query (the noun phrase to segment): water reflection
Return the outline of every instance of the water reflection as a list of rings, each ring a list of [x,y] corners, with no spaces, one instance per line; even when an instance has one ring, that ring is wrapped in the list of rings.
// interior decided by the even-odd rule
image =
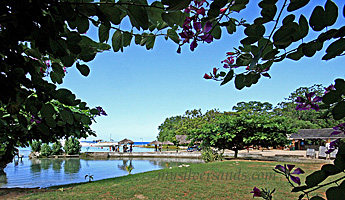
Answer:
[[[134,168],[133,164],[132,163],[132,159],[128,160],[122,160],[122,164],[118,164],[118,168],[124,171],[127,171],[126,167],[129,166],[132,168]],[[129,161],[129,165],[128,163]]]
[[[61,159],[54,159],[54,162],[52,162],[53,164],[52,165],[52,169],[57,172],[60,172],[62,168],[62,166],[63,160]]]
[[[66,159],[64,165],[64,170],[66,174],[73,174],[78,173],[81,167],[80,159],[78,158],[69,158],[71,159]]]
[[[41,164],[40,165],[43,170],[49,170],[47,169],[51,168],[53,161],[53,159],[41,159]]]
[[[41,172],[41,160],[37,159],[31,159],[33,160],[29,160],[31,161],[30,170],[31,173],[34,174]]]

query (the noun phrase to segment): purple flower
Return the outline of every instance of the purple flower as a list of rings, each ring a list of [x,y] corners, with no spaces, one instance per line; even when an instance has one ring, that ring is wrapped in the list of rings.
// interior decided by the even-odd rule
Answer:
[[[331,142],[330,143],[329,149],[324,153],[329,154],[335,150],[339,145],[339,140],[335,140]]]
[[[282,172],[288,177],[290,177],[291,180],[299,185],[301,184],[300,179],[299,177],[293,176],[290,174],[295,174],[297,175],[305,173],[301,168],[298,168],[296,169],[292,172],[291,173],[292,169],[296,166],[294,165],[287,164],[286,166],[285,164],[285,167],[281,165],[278,165],[274,168]]]
[[[340,124],[332,128],[336,131],[333,131],[331,134],[331,137],[333,135],[337,135],[343,132],[345,133],[345,123],[341,123],[343,124]]]
[[[249,193],[253,193],[253,197],[261,197],[262,196],[261,193],[260,189],[259,189],[256,187],[255,187],[252,189],[254,190]]]
[[[95,108],[99,111],[99,116],[104,115],[102,116],[107,116],[107,113],[105,112],[101,106],[99,106]]]
[[[39,117],[35,117],[33,114],[30,120],[30,122],[38,124],[39,122],[40,124],[42,119]]]
[[[295,101],[296,102],[298,103],[296,110],[307,110],[314,109],[315,111],[319,111],[319,105],[315,103],[322,101],[322,97],[316,96],[316,97],[312,99],[312,98],[315,94],[315,92],[311,92],[309,93],[305,93],[305,97],[307,98],[299,97],[297,97]]]
[[[196,40],[194,39],[190,46],[191,51],[195,51],[194,50],[198,45]]]

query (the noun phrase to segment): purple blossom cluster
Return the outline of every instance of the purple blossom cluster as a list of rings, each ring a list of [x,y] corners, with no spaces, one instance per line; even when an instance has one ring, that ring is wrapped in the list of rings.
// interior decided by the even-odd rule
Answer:
[[[335,140],[331,142],[330,143],[329,149],[324,153],[329,154],[335,150],[339,145],[339,140]]]
[[[292,172],[291,173],[292,169],[296,166],[294,165],[292,165],[288,164],[284,166],[280,165],[278,165],[274,168],[280,171],[294,182],[298,184],[299,185],[301,184],[300,179],[300,178],[296,176],[292,176],[291,174],[295,174],[297,175],[305,173],[302,169],[298,168],[297,168]]]
[[[305,98],[301,97],[297,97],[295,101],[296,102],[298,103],[296,110],[307,110],[314,109],[315,111],[319,111],[319,105],[315,103],[322,101],[322,97],[316,96],[313,99],[313,97],[315,94],[315,92],[311,92],[309,93],[305,93]]]
[[[101,106],[97,106],[96,108],[99,112],[99,115],[97,116],[103,116],[101,115],[106,116],[107,116],[107,114]]]
[[[345,135],[345,123],[342,123],[332,128],[335,130],[330,134],[333,135],[337,135],[341,133],[344,133]]]
[[[193,50],[198,46],[198,42],[201,41],[205,42],[210,43],[213,41],[213,36],[209,33],[212,29],[212,23],[208,21],[205,23],[201,23],[201,20],[198,15],[205,16],[205,10],[202,6],[205,4],[209,4],[204,0],[200,1],[196,0],[193,1],[194,5],[190,5],[185,11],[186,13],[190,13],[195,15],[186,18],[182,26],[183,29],[181,33],[179,33],[180,39],[181,37],[182,44],[180,44],[178,49],[177,52],[181,54],[181,46],[185,44],[186,43],[190,43],[190,40],[192,40],[190,47],[191,51],[195,51]]]
[[[42,119],[39,117],[35,117],[37,116],[32,115],[30,121],[30,122],[38,124],[39,122],[40,124]]]

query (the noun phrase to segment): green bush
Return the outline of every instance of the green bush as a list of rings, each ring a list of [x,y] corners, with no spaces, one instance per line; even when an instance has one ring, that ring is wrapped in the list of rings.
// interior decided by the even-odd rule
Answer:
[[[76,138],[72,137],[71,137],[67,140],[66,141],[64,147],[63,147],[65,151],[68,155],[77,154],[79,154],[81,149],[80,143]]]
[[[213,162],[219,160],[223,160],[223,153],[219,153],[216,151],[214,151],[210,148],[204,148],[202,151],[202,159],[206,162]]]
[[[30,144],[30,146],[33,152],[40,152],[42,143],[42,141],[32,141]]]
[[[41,148],[41,155],[44,156],[48,157],[48,156],[52,155],[52,150],[50,146],[46,143],[44,143]]]
[[[60,142],[59,141],[55,142],[52,146],[52,155],[61,155],[63,151],[62,150],[62,146]]]

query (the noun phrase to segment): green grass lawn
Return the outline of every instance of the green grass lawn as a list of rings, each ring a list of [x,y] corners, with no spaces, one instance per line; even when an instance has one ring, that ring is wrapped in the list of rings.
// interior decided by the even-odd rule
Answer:
[[[175,167],[171,169],[166,168],[161,170],[131,175],[86,183],[71,185],[60,186],[50,189],[45,192],[40,192],[22,196],[21,199],[119,199],[237,199],[253,199],[251,192],[254,186],[261,188],[276,189],[273,199],[280,200],[298,199],[298,194],[294,193],[290,193],[291,188],[282,175],[274,173],[272,169],[278,164],[284,164],[284,163],[260,161],[229,160],[229,161],[218,162],[202,164],[191,164],[190,167]],[[295,163],[296,166],[301,168],[305,171],[307,175],[321,167],[321,164],[311,164]],[[306,175],[300,175],[303,184]]]

